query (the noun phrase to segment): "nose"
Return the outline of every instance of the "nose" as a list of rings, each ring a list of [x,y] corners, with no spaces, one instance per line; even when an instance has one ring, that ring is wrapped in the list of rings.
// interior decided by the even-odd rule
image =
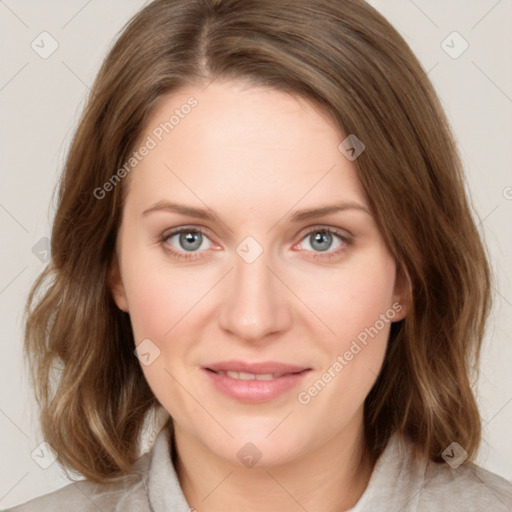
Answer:
[[[223,299],[219,314],[219,324],[223,330],[241,339],[251,342],[265,342],[287,331],[291,326],[293,319],[290,300],[290,293],[280,279],[276,275],[276,270],[272,267],[265,251],[254,261],[250,262],[235,253],[234,258],[234,268],[226,277],[222,294]]]

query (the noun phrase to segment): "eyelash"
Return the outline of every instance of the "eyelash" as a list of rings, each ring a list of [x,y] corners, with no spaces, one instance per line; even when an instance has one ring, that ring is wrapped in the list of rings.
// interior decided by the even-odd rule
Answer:
[[[306,251],[314,253],[310,257],[315,260],[329,260],[340,255],[348,249],[353,243],[351,239],[338,230],[333,228],[329,228],[322,226],[313,226],[303,235],[300,241],[304,240],[313,233],[328,233],[339,237],[342,243],[336,250],[322,253],[323,252]],[[209,238],[207,233],[203,229],[195,227],[187,227],[185,226],[163,234],[159,240],[165,251],[169,253],[174,257],[180,260],[194,260],[206,257],[205,251],[200,251],[196,252],[192,251],[187,252],[174,250],[166,243],[168,239],[177,234],[185,232],[200,233],[205,237]]]

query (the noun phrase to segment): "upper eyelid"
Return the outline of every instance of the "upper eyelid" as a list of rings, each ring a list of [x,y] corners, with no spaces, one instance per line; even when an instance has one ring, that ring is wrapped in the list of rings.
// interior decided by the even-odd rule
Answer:
[[[346,237],[353,237],[354,235],[348,230],[343,228],[339,228],[332,226],[317,224],[300,231],[299,233],[304,232],[304,236],[305,236],[316,230],[321,231],[326,231],[330,232],[339,236],[343,236],[343,233],[345,233],[349,236]]]

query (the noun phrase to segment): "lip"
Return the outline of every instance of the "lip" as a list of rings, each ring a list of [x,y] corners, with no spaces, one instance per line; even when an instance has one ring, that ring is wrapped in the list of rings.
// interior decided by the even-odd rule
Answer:
[[[240,361],[227,361],[207,365],[201,369],[215,388],[224,394],[239,401],[247,403],[261,403],[269,401],[291,390],[299,384],[312,369],[307,367],[277,362],[265,362],[251,363]],[[267,380],[242,380],[215,372],[248,372],[256,375],[273,374],[279,375]]]

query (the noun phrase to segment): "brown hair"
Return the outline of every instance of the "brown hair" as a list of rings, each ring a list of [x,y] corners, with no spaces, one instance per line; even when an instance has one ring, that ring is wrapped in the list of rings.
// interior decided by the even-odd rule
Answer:
[[[135,354],[129,316],[117,308],[109,292],[108,279],[123,202],[124,179],[101,200],[94,193],[127,161],[147,120],[162,97],[187,84],[206,84],[215,78],[240,79],[304,97],[331,114],[344,134],[356,134],[367,148],[354,163],[385,240],[410,285],[412,304],[406,319],[393,324],[383,369],[365,402],[365,443],[375,459],[382,451],[392,433],[398,431],[413,441],[418,455],[438,461],[443,450],[454,440],[464,447],[472,460],[478,450],[481,433],[480,417],[472,390],[490,301],[490,274],[487,258],[466,197],[463,173],[448,122],[425,72],[398,32],[373,8],[359,0],[156,0],[141,10],[126,26],[102,64],[71,146],[59,188],[58,204],[51,237],[52,260],[34,284],[28,299],[25,344],[44,437],[58,453],[61,465],[100,483],[130,470],[137,457],[137,439],[146,413],[158,403],[146,381]]]

